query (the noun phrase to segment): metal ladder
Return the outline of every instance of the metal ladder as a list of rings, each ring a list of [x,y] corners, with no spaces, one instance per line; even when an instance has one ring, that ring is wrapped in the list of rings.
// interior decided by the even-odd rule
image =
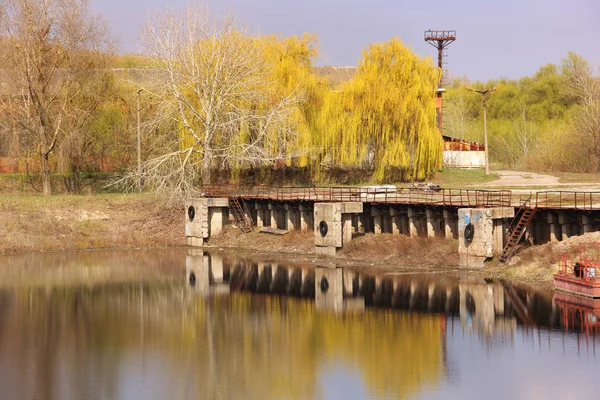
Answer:
[[[535,322],[529,312],[527,306],[523,302],[512,285],[507,281],[502,279],[500,282],[506,294],[507,294],[511,301],[514,311],[523,324],[535,326]]]
[[[243,198],[231,197],[229,201],[234,218],[236,224],[243,233],[247,233],[252,231],[252,227],[253,223],[252,219],[248,216],[244,210],[244,203]]]
[[[517,246],[524,234],[526,229],[536,213],[537,208],[529,206],[530,198],[528,198],[519,209],[509,227],[507,241],[503,249],[502,254],[499,259],[499,262],[505,263],[510,259],[517,249]]]

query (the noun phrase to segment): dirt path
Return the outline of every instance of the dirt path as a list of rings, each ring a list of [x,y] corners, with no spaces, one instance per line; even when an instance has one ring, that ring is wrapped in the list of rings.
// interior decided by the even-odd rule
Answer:
[[[553,186],[560,185],[559,177],[554,176],[528,172],[510,171],[494,171],[499,177],[499,179],[483,184],[485,186]]]
[[[566,183],[560,182],[560,178],[556,176],[531,172],[513,171],[504,170],[500,171],[493,171],[500,177],[497,179],[480,185],[482,186],[489,187],[541,187],[545,186],[550,187],[556,187],[560,186],[562,191],[568,188],[574,190],[583,190],[587,191],[600,189],[600,185],[597,183]]]

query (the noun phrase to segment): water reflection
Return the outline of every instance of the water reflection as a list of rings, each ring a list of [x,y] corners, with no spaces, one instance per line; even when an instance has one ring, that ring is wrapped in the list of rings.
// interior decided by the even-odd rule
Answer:
[[[485,279],[469,275],[397,274],[377,274],[376,269],[360,272],[347,268],[335,268],[306,265],[288,265],[275,262],[257,261],[251,258],[243,258],[215,252],[211,253],[192,249],[186,256],[186,276],[191,288],[204,296],[232,291],[247,291],[314,299],[317,310],[341,313],[365,309],[363,305],[429,313],[436,313],[459,317],[462,327],[488,337],[498,334],[502,336],[510,335],[518,324],[528,329],[539,327],[554,329],[564,328],[576,330],[585,329],[579,324],[570,323],[567,327],[561,317],[561,310],[574,306],[563,301],[560,308],[553,299],[553,292],[548,290],[535,290],[526,286],[513,284],[504,280]]]
[[[172,399],[441,398],[553,398],[570,395],[575,398],[595,398],[595,373],[598,369],[594,331],[587,323],[590,317],[572,318],[572,311],[590,304],[573,304],[546,291],[538,291],[501,281],[477,279],[469,276],[378,275],[368,271],[293,265],[221,254],[194,251],[170,254],[162,261],[158,253],[153,256],[158,269],[178,272],[179,280],[149,280],[142,282],[125,275],[120,283],[48,286],[15,284],[0,291],[0,399]]]

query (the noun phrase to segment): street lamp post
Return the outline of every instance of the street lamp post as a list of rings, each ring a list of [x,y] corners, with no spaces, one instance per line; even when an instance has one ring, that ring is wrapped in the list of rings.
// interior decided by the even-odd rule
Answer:
[[[472,92],[478,93],[482,95],[483,111],[484,136],[485,158],[485,175],[489,175],[490,172],[489,167],[489,152],[488,147],[487,124],[487,117],[486,113],[487,105],[487,94],[497,89],[493,87],[486,90],[479,91],[481,90],[476,90],[468,88],[465,88]]]

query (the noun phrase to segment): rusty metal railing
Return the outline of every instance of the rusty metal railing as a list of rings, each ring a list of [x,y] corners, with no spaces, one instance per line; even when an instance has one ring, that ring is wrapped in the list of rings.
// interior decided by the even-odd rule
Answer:
[[[541,191],[537,192],[524,192],[513,193],[513,201],[517,200],[521,203],[531,196],[531,201],[530,206],[534,208],[549,209],[565,209],[589,211],[600,210],[600,192],[563,191]],[[512,204],[516,207],[518,205]]]
[[[519,207],[530,197],[530,207],[545,209],[568,209],[589,211],[600,210],[600,192],[556,191],[527,192],[503,190],[442,189],[438,191],[411,188],[377,187],[298,187],[286,186],[282,187],[231,185],[210,185],[204,187],[204,196],[209,197],[241,197],[247,199],[255,199],[281,201],[347,202],[359,202],[425,205],[460,207]]]
[[[463,207],[485,207],[512,206],[512,192],[507,190],[479,190],[457,189],[427,190],[410,188],[378,187],[278,187],[231,185],[210,185],[204,187],[203,193],[207,197],[238,197],[249,199],[283,201],[345,202],[358,202],[425,205]]]

